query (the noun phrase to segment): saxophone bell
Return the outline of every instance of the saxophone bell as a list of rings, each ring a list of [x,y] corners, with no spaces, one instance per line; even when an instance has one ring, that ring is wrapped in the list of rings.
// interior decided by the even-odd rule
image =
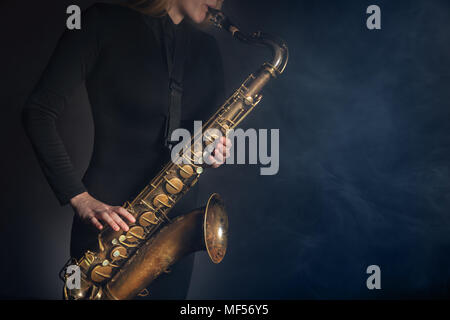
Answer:
[[[213,193],[210,197],[205,207],[197,209],[176,218],[169,224],[162,228],[159,232],[128,260],[121,272],[117,273],[110,281],[103,285],[91,285],[82,277],[81,282],[81,288],[69,290],[65,285],[64,290],[65,299],[76,300],[88,299],[93,300],[114,300],[131,299],[143,292],[148,285],[160,275],[168,270],[172,265],[185,256],[193,252],[205,250],[214,264],[220,263],[225,256],[228,240],[228,219],[223,200],[219,194]]]

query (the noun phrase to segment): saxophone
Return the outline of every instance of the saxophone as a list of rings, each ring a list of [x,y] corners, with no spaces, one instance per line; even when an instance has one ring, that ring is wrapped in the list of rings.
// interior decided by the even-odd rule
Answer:
[[[180,152],[176,158],[169,162],[133,200],[122,205],[137,219],[127,232],[105,228],[98,236],[98,248],[97,252],[87,251],[80,259],[69,261],[60,274],[64,282],[64,299],[71,300],[90,299],[94,300],[111,299],[131,299],[143,292],[150,283],[185,255],[201,250],[206,250],[213,263],[220,263],[224,257],[227,248],[228,230],[228,219],[223,201],[217,193],[211,195],[205,207],[170,220],[169,212],[189,189],[195,185],[203,171],[203,154],[197,150],[202,150],[217,139],[217,135],[206,133],[214,129],[219,130],[223,135],[227,135],[229,130],[234,129],[256,106],[261,100],[263,87],[272,79],[283,73],[288,61],[288,49],[286,44],[281,40],[262,32],[257,32],[249,35],[242,32],[219,10],[210,8],[210,21],[217,27],[231,33],[233,37],[243,42],[265,46],[272,50],[273,60],[262,65],[257,72],[251,74],[233,94],[202,127],[202,133],[193,137],[189,145],[190,153]],[[66,271],[69,265],[74,265],[79,268],[80,279],[79,286],[73,289],[67,285],[69,276]]]

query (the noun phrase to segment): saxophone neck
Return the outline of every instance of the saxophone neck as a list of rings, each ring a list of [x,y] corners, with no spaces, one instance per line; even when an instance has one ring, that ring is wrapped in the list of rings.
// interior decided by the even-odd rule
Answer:
[[[272,52],[273,59],[270,64],[277,72],[279,74],[283,73],[288,62],[289,52],[287,44],[283,40],[279,38],[260,31],[254,33],[250,35],[243,32],[233,23],[230,20],[222,11],[215,9],[209,7],[210,20],[214,26],[230,33],[234,38],[246,43],[256,45],[261,45],[269,48]]]

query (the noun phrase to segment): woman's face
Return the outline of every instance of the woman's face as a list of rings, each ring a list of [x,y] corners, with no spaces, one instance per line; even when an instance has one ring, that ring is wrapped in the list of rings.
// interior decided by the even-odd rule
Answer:
[[[178,0],[178,4],[182,12],[196,23],[201,23],[205,20],[208,11],[208,7],[213,7],[214,9],[217,5],[218,0]]]

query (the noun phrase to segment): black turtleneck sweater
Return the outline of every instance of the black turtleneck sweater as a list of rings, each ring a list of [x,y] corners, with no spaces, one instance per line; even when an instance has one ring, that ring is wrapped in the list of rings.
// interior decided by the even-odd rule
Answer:
[[[168,106],[168,74],[164,41],[168,41],[171,48],[178,29],[186,27],[192,36],[185,65],[184,90],[182,105],[182,126],[190,128],[193,120],[207,119],[222,101],[223,95],[223,71],[218,47],[213,37],[194,28],[191,24],[184,20],[178,25],[174,25],[170,17],[153,18],[122,6],[106,4],[97,4],[82,13],[82,29],[65,31],[39,82],[28,100],[24,110],[24,124],[45,175],[61,204],[66,204],[73,196],[87,190],[102,201],[116,203],[127,200],[142,188],[168,154],[163,145],[163,128]],[[95,129],[94,148],[90,164],[83,179],[75,171],[56,129],[55,122],[75,88],[79,87],[85,81],[91,106]]]
[[[181,28],[186,28],[191,40],[186,52],[183,82],[184,89],[182,103],[181,126],[192,130],[194,120],[207,120],[223,101],[223,68],[217,44],[213,37],[197,29],[186,20],[175,26],[169,16],[153,18],[126,7],[109,4],[97,4],[82,13],[82,30],[65,30],[41,78],[28,100],[24,110],[24,124],[46,178],[61,204],[66,204],[75,195],[87,191],[97,199],[111,205],[120,205],[136,196],[169,159],[169,151],[164,146],[164,127],[168,109],[169,87],[165,42],[171,47]],[[94,148],[89,166],[83,177],[76,173],[54,124],[74,90],[84,83],[86,84],[94,122]],[[72,256],[78,257],[84,250],[95,245],[96,231],[81,223],[75,217],[72,233]]]

